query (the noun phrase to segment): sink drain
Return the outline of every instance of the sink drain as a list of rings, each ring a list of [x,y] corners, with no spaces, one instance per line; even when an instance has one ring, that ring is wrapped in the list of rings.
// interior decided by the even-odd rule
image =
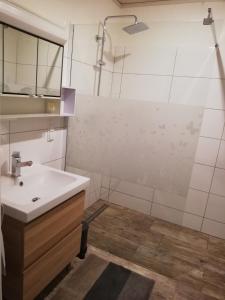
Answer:
[[[32,202],[36,202],[36,201],[40,200],[40,197],[34,197],[32,200]]]

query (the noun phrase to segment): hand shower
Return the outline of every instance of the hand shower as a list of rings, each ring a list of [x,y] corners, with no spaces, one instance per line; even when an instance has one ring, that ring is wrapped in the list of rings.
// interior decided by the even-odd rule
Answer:
[[[203,21],[203,25],[212,25],[214,22],[214,20],[212,16],[212,9],[210,8],[208,8],[208,14],[207,18],[204,18]]]

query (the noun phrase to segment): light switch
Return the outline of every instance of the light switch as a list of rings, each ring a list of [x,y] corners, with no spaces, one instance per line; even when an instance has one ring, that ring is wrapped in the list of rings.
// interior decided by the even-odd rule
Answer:
[[[50,142],[54,141],[55,139],[55,130],[54,129],[50,129],[49,131],[48,129],[47,136],[47,141]]]

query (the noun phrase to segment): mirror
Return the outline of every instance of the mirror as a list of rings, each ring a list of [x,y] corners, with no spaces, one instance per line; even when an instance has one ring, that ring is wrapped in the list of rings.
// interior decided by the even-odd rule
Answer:
[[[61,95],[61,87],[62,73],[63,51],[63,47],[59,45],[50,42],[39,38],[38,47],[38,55],[37,78],[37,95],[49,96],[60,97]]]
[[[36,81],[37,59],[37,54],[38,38],[19,30],[14,28],[7,25],[3,25],[3,34],[4,44],[3,48],[4,52],[3,73],[3,93],[15,94],[32,95],[36,95]]]

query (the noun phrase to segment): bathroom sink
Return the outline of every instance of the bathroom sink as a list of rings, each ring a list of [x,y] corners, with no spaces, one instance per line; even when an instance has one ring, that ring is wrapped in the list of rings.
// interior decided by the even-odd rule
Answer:
[[[16,219],[26,223],[41,215],[76,194],[88,188],[89,182],[89,178],[54,169],[43,165],[35,164],[32,167],[24,168],[22,172],[22,176],[16,179],[9,176],[1,176],[1,196],[4,207],[4,213]]]

